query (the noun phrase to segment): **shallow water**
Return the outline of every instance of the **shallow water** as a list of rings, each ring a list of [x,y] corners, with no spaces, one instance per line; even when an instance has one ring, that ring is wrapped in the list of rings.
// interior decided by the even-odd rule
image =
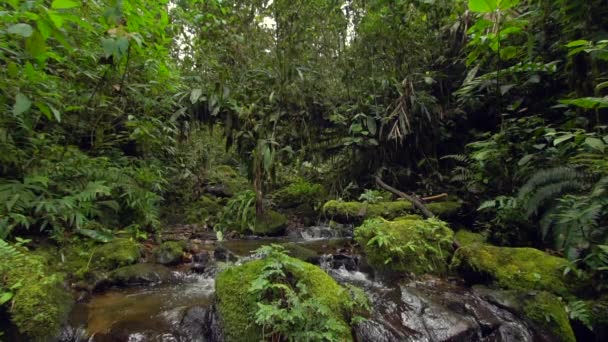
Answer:
[[[359,341],[534,341],[534,334],[527,324],[509,312],[486,301],[462,284],[434,277],[426,277],[411,281],[378,280],[370,268],[365,268],[365,261],[353,251],[349,238],[333,238],[325,239],[316,237],[308,240],[294,238],[246,239],[220,242],[216,244],[239,258],[246,258],[255,250],[263,245],[274,243],[282,244],[295,242],[319,254],[319,266],[340,283],[356,285],[364,289],[370,298],[373,312],[367,321],[354,327],[354,331]],[[183,266],[174,270],[175,283],[125,289],[111,289],[102,293],[96,293],[87,301],[77,304],[72,313],[69,328],[64,330],[64,341],[215,341],[202,336],[201,325],[208,325],[207,329],[215,329],[216,324],[208,324],[214,295],[214,283],[213,272],[196,275]]]

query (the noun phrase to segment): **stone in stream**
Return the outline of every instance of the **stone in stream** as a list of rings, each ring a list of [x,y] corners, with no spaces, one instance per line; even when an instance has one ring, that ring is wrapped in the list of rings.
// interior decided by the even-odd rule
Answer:
[[[204,272],[206,268],[210,261],[210,256],[208,252],[206,251],[202,251],[197,254],[193,255],[193,262],[191,266],[191,269],[193,272],[200,273]]]
[[[168,241],[164,242],[153,251],[155,261],[160,264],[165,265],[173,265],[177,264],[181,262],[184,251],[186,248],[186,243],[182,241]]]
[[[94,289],[97,290],[101,290],[113,286],[124,287],[146,285],[152,285],[162,283],[166,283],[172,281],[174,277],[170,269],[162,265],[142,263],[119,268],[109,273],[107,277],[96,283]]]
[[[185,341],[194,342],[215,342],[224,341],[223,335],[217,312],[215,305],[209,306],[194,306],[187,309],[186,310],[179,324],[179,335],[183,336]]]

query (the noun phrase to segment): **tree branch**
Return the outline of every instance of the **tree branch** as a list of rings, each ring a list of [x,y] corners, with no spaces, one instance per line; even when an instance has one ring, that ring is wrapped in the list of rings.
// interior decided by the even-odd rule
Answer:
[[[423,215],[427,218],[435,217],[435,215],[427,208],[424,205],[415,195],[409,195],[398,190],[383,182],[381,178],[375,175],[375,180],[378,185],[383,188],[395,194],[400,197],[405,199],[411,202],[415,207],[421,211]]]

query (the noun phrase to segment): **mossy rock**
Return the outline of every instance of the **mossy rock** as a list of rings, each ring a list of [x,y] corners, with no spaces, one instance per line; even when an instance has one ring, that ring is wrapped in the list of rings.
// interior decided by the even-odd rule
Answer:
[[[547,291],[559,295],[568,295],[572,289],[571,285],[563,275],[564,269],[570,265],[566,259],[550,255],[542,251],[532,248],[521,248],[499,247],[483,243],[484,239],[481,235],[465,231],[459,231],[454,238],[461,244],[455,255],[455,263],[465,276],[477,280],[490,280],[500,287],[515,290],[532,290]]]
[[[284,231],[287,225],[288,220],[286,216],[276,211],[272,210],[266,210],[263,216],[257,217],[252,232],[257,235],[272,236],[276,236],[281,235]]]
[[[254,317],[258,308],[256,296],[248,291],[248,287],[261,273],[268,260],[264,259],[251,261],[240,266],[228,268],[218,275],[216,281],[216,293],[218,304],[218,310],[227,342],[245,342],[262,340],[262,327],[254,324]],[[289,257],[289,264],[297,266],[288,269],[298,281],[302,281],[307,287],[311,295],[317,299],[331,310],[331,315],[335,317],[338,324],[343,325],[344,331],[351,331],[342,314],[347,305],[348,296],[343,288],[332,278],[319,268],[311,264]],[[352,336],[349,335],[340,340],[352,341]]]
[[[575,342],[576,340],[564,305],[557,296],[545,291],[531,294],[522,297],[524,315],[542,330],[550,333],[552,339],[567,342]]]
[[[252,187],[248,180],[244,177],[239,174],[234,168],[228,165],[218,165],[211,168],[207,176],[207,180],[210,185],[224,185],[229,193],[235,194],[239,192],[247,189],[251,189]]]
[[[220,199],[212,198],[211,196],[203,195],[200,199],[195,202],[190,204],[186,210],[186,215],[189,222],[194,223],[199,223],[203,224],[206,223],[213,224],[217,219],[217,215],[222,211],[223,207],[220,203]]]
[[[6,288],[15,286],[16,290],[11,302],[9,312],[11,321],[28,340],[47,340],[57,335],[62,324],[67,318],[73,304],[73,299],[70,293],[64,286],[64,274],[51,271],[51,262],[39,255],[23,251],[24,256],[12,263],[11,267],[4,269],[0,266],[0,286]]]
[[[432,202],[424,204],[432,213],[444,219],[453,217],[462,207],[462,202],[457,200],[447,200],[449,201]]]
[[[325,215],[335,220],[343,223],[348,222],[359,222],[367,218],[380,217],[387,219],[393,219],[402,216],[414,213],[415,209],[411,202],[403,200],[373,203],[359,202],[347,202],[335,200],[330,200],[324,204],[322,210]],[[440,217],[451,217],[459,210],[462,204],[458,201],[446,201],[442,202],[434,202],[426,204],[427,208],[436,215]]]
[[[115,239],[103,245],[95,247],[92,258],[94,267],[104,270],[111,270],[120,267],[136,263],[139,259],[141,255],[140,245],[136,242],[130,239],[122,238]]]
[[[276,205],[280,208],[293,208],[303,204],[307,204],[312,206],[321,201],[326,195],[326,191],[321,184],[311,183],[304,180],[299,180],[284,187],[272,194],[272,197]]]
[[[341,223],[354,222],[362,221],[367,218],[380,217],[390,219],[408,214],[413,211],[412,204],[407,201],[380,202],[371,204],[364,202],[348,202],[336,200],[330,200],[324,204],[322,210],[325,215]]]
[[[355,230],[355,239],[363,248],[369,263],[379,269],[387,271],[412,272],[417,274],[430,273],[441,274],[447,271],[448,260],[452,252],[453,231],[441,220],[434,218],[424,220],[414,215],[405,217],[392,221],[388,221],[382,218],[367,219],[362,225]]]
[[[182,259],[183,253],[186,247],[186,243],[179,241],[166,241],[159,246],[155,248],[153,253],[155,261],[160,264],[165,265],[174,265],[180,263]]]

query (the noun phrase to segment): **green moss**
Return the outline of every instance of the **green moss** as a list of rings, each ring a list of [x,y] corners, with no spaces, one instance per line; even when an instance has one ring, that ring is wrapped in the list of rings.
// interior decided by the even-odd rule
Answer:
[[[391,219],[400,216],[405,215],[413,211],[411,203],[406,201],[381,202],[370,204],[363,202],[347,202],[335,200],[332,200],[325,203],[322,210],[325,215],[334,219],[340,222],[351,222],[379,216],[387,219]]]
[[[413,272],[417,274],[428,273],[444,273],[447,269],[447,261],[451,254],[453,233],[446,223],[434,218],[425,220],[415,216],[411,216],[392,221],[388,221],[381,218],[368,219],[359,227],[355,231],[355,239],[362,246],[370,264],[379,269],[402,272]]]
[[[98,246],[94,249],[92,261],[95,268],[106,270],[111,270],[123,266],[129,265],[137,262],[141,254],[140,247],[138,243],[129,239],[115,239],[103,245]]]
[[[324,188],[321,184],[316,184],[303,180],[299,180],[279,190],[272,195],[274,201],[279,208],[292,208],[304,204],[313,205],[319,202],[325,196],[326,192]]]
[[[68,291],[64,289],[61,277],[56,274],[39,279],[27,279],[23,281],[26,284],[18,290],[13,300],[13,305],[11,309],[11,320],[18,328],[21,333],[35,339],[53,337],[59,330],[62,322],[64,322],[70,310],[73,301]]]
[[[476,243],[484,243],[487,239],[482,235],[478,233],[474,233],[466,230],[459,230],[455,235],[455,239],[462,247],[467,246]]]
[[[209,172],[207,177],[209,184],[214,185],[223,185],[227,188],[230,193],[235,194],[241,191],[252,188],[251,185],[246,178],[242,176],[235,170],[231,166],[227,165],[218,165],[211,168]]]
[[[543,329],[551,333],[553,337],[561,341],[568,342],[572,342],[576,341],[565,307],[558,297],[550,293],[544,291],[524,300],[524,313],[526,317]]]
[[[414,213],[415,209],[409,201],[402,200],[373,203],[359,202],[348,202],[336,200],[330,200],[324,204],[322,210],[325,215],[341,222],[353,222],[375,217],[382,217],[386,219],[393,219],[402,216]],[[429,210],[440,217],[449,217],[455,214],[461,208],[461,202],[457,201],[447,201],[443,202],[433,202],[426,205]]]
[[[263,216],[256,218],[255,225],[253,229],[253,233],[258,235],[275,236],[280,235],[284,230],[286,226],[288,221],[286,216],[273,210],[267,210]]]
[[[171,265],[179,263],[181,261],[183,253],[187,245],[183,242],[171,241],[166,241],[159,246],[155,248],[153,253],[156,262],[165,265]]]
[[[218,213],[221,212],[223,207],[220,203],[220,199],[215,199],[209,196],[203,195],[200,199],[195,202],[190,204],[186,210],[186,216],[189,222],[196,223],[202,223],[200,224],[208,223],[212,224],[216,222]]]
[[[474,274],[482,278],[489,278],[502,288],[521,290],[543,290],[559,295],[568,295],[570,287],[563,275],[563,271],[569,264],[566,259],[553,256],[533,248],[520,248],[498,247],[483,243],[479,235],[462,231],[455,237],[463,246],[456,252],[456,259],[461,270],[468,274]]]
[[[254,323],[254,316],[257,309],[256,297],[248,291],[248,286],[257,278],[268,260],[255,260],[240,266],[230,268],[220,273],[216,280],[216,292],[218,303],[218,308],[225,332],[226,340],[230,342],[237,341],[260,341],[262,336],[262,328]],[[298,266],[289,270],[295,277],[306,285],[313,297],[317,298],[320,302],[329,307],[339,324],[343,324],[346,330],[350,331],[342,315],[342,311],[346,308],[349,297],[335,281],[321,269],[313,265],[290,257],[291,263]],[[347,336],[344,340],[352,340],[352,336]]]
[[[12,323],[17,327],[19,331],[31,340],[45,340],[57,335],[61,325],[65,321],[73,303],[73,300],[68,290],[64,288],[64,274],[51,271],[52,260],[47,260],[41,255],[23,251],[19,259],[11,262],[11,267],[1,268],[2,272],[0,276],[0,286],[7,288],[15,287],[16,291],[12,299],[9,311]]]
[[[432,213],[440,217],[445,218],[451,217],[459,211],[462,206],[462,202],[458,201],[444,201],[440,202],[435,202],[427,203],[426,206]]]

